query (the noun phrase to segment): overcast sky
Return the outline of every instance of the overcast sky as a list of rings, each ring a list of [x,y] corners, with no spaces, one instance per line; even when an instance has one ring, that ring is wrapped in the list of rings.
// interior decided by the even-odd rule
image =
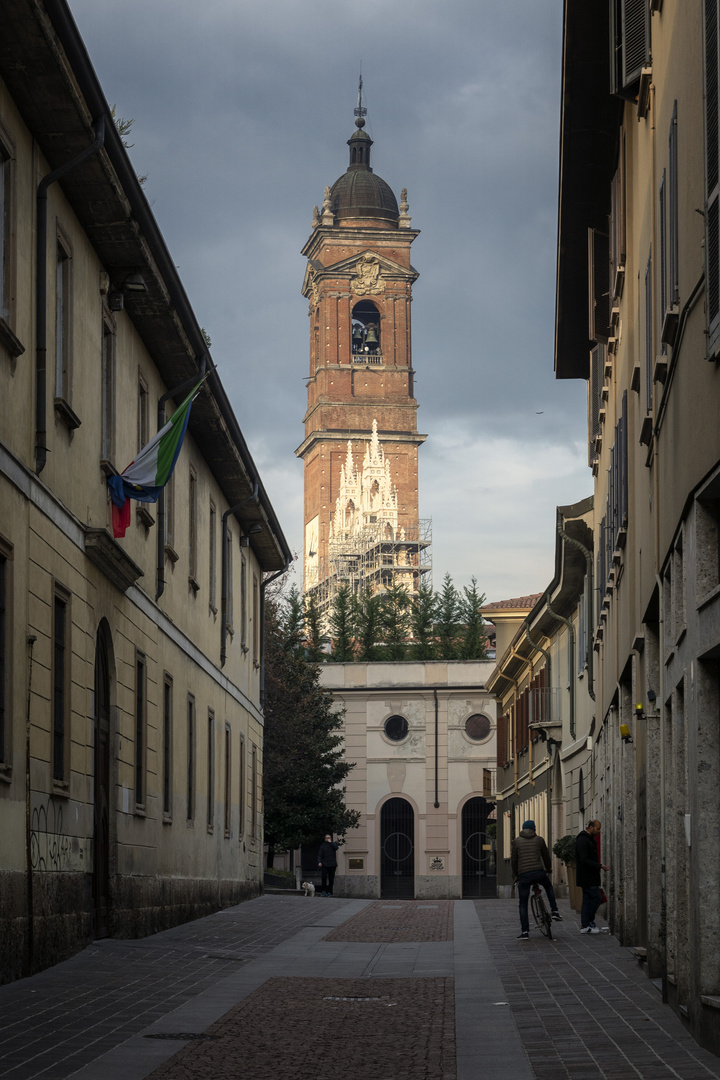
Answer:
[[[307,301],[300,294],[305,265],[300,252],[311,231],[312,207],[322,203],[323,189],[345,171],[361,64],[375,170],[397,193],[407,186],[413,228],[422,230],[411,251],[420,278],[414,287],[413,346],[419,429],[430,437],[420,451],[420,514],[433,520],[434,585],[449,571],[459,587],[475,576],[490,601],[542,591],[553,574],[555,506],[585,498],[593,489],[587,463],[584,382],[557,382],[553,373],[553,345],[562,0],[365,0],[361,5],[334,0],[83,0],[68,0],[109,102],[121,117],[134,119],[130,154],[174,259],[199,322],[212,337],[212,354],[290,545],[302,556],[302,465],[293,452],[302,440],[308,351]]]

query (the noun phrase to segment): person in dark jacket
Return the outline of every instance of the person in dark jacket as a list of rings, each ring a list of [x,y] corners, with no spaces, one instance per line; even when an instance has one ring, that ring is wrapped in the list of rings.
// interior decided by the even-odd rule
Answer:
[[[544,888],[547,894],[553,920],[562,921],[562,917],[559,913],[553,887],[548,874],[552,867],[552,862],[545,840],[537,835],[534,821],[526,820],[518,837],[513,840],[511,850],[511,864],[513,879],[517,882],[521,931],[518,939],[529,939],[528,900],[531,887],[536,881]]]
[[[587,823],[584,830],[580,832],[576,839],[576,881],[583,893],[581,912],[581,934],[597,934],[601,931],[596,927],[594,919],[596,911],[603,901],[600,875],[602,870],[610,870],[609,866],[601,864],[598,853],[598,839],[601,829],[600,820],[594,819]]]
[[[326,834],[323,842],[320,846],[318,854],[318,865],[322,870],[321,893],[322,896],[332,896],[334,879],[337,867],[337,863],[336,852],[339,846],[337,842],[332,841],[332,834]]]

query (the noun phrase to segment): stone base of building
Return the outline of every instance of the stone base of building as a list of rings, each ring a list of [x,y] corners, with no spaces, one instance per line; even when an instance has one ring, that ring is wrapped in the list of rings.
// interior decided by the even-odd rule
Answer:
[[[497,884],[497,899],[513,899],[513,884]]]
[[[374,875],[337,875],[334,880],[333,892],[336,897],[363,899],[378,899],[380,895],[380,887],[379,878]]]
[[[433,875],[415,877],[415,898],[423,900],[434,899],[462,899],[462,882],[460,876]]]
[[[0,939],[4,943],[0,955],[0,985],[42,970],[71,957],[91,943],[95,936],[91,874],[39,872],[33,875],[32,957],[31,952],[27,881],[24,873],[6,872],[0,874]],[[110,936],[117,938],[139,938],[162,931],[258,896],[261,892],[260,881],[166,879],[134,877],[116,879],[110,912]]]

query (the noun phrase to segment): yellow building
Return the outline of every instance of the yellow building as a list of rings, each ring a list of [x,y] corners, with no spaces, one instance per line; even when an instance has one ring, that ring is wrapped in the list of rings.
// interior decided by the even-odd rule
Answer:
[[[262,579],[287,567],[291,555],[216,372],[211,373],[193,406],[188,431],[172,480],[158,504],[135,503],[126,539],[113,539],[107,477],[123,470],[213,362],[180,280],[113,123],[107,103],[64,0],[45,4],[17,0],[0,6],[0,822],[0,926],[3,942],[0,976],[4,981],[60,960],[101,935],[144,935],[259,892],[262,872]]]

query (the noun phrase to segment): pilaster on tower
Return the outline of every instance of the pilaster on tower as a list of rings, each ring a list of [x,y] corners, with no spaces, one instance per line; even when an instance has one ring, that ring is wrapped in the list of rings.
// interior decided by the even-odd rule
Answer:
[[[367,585],[382,590],[395,578],[414,591],[429,568],[429,523],[418,520],[418,448],[427,436],[418,433],[411,337],[412,287],[418,276],[410,261],[410,246],[420,233],[411,228],[406,188],[402,190],[400,208],[389,185],[374,173],[370,163],[373,141],[365,130],[365,113],[360,92],[346,173],[326,188],[321,211],[315,206],[311,234],[303,250],[307,263],[302,292],[309,302],[310,354],[304,441],[295,453],[304,460],[305,518],[304,588],[317,590],[321,602],[345,579],[357,590]]]

